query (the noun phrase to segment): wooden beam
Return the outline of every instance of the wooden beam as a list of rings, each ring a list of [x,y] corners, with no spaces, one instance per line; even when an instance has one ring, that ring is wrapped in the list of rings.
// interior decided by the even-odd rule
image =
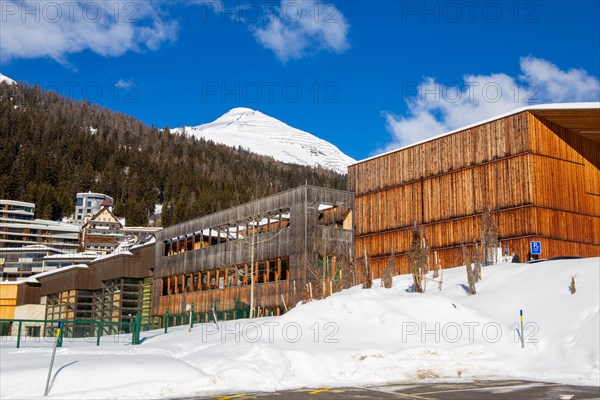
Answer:
[[[277,267],[275,279],[277,281],[279,281],[281,276],[281,259],[279,256],[277,259]]]

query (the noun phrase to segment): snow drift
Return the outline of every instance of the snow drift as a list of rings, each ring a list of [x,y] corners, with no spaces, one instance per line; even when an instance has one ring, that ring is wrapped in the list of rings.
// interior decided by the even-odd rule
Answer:
[[[142,333],[142,345],[131,346],[127,338],[105,337],[97,348],[94,340],[71,342],[65,339],[64,347],[58,350],[55,366],[56,376],[48,398],[169,398],[209,394],[310,387],[356,386],[386,383],[488,379],[524,379],[583,385],[600,385],[600,258],[549,261],[533,264],[502,264],[483,268],[483,279],[477,284],[477,295],[468,295],[465,267],[443,270],[443,288],[430,280],[426,294],[410,293],[411,276],[395,276],[393,289],[383,289],[376,280],[373,289],[364,290],[358,286],[321,300],[298,306],[282,317],[220,322],[218,331],[214,323],[197,325],[189,333],[186,327],[171,328],[166,336],[161,330]],[[43,394],[52,343],[26,344],[18,350],[4,337],[1,348],[1,377],[0,394],[2,398],[38,398]],[[516,331],[521,308],[525,318],[525,348],[521,347]],[[571,295],[568,286],[575,275],[577,291]]]

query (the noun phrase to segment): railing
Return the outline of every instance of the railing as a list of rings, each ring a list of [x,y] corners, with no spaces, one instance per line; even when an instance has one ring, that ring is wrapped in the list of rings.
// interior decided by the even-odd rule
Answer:
[[[128,322],[97,321],[91,320],[46,320],[24,319],[0,319],[0,334],[2,342],[8,342],[9,336],[16,336],[16,348],[20,348],[23,338],[35,338],[38,343],[41,338],[48,339],[54,337],[57,330],[58,332],[57,339],[58,341],[57,346],[62,347],[64,337],[67,332],[72,339],[77,337],[87,339],[95,337],[96,343],[96,347],[100,345],[105,327],[117,327],[117,333],[131,334],[131,344],[136,345],[140,344],[141,321],[141,315],[138,313],[132,321]],[[29,329],[34,328],[31,332],[33,335],[23,334],[23,328]]]

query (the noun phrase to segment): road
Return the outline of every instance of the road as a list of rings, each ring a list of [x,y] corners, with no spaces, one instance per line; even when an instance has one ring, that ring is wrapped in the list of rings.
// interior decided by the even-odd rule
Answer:
[[[600,400],[600,387],[592,387],[572,386],[559,384],[513,380],[507,381],[481,381],[466,383],[410,384],[367,387],[360,388],[312,389],[302,389],[270,393],[240,393],[190,398],[186,400],[240,400],[245,399],[268,400],[388,400],[396,399],[417,400],[508,400],[524,399],[531,400],[537,399],[550,400]]]

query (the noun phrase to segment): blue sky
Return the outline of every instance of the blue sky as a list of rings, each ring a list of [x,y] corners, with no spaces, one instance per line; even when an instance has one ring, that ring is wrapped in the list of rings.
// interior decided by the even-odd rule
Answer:
[[[16,80],[33,83],[137,117],[148,124],[173,127],[210,122],[232,108],[249,106],[329,141],[353,158],[360,159],[528,104],[544,102],[600,101],[600,1],[480,1],[466,2],[376,1],[196,1],[179,2],[129,1],[0,1],[0,72]]]

